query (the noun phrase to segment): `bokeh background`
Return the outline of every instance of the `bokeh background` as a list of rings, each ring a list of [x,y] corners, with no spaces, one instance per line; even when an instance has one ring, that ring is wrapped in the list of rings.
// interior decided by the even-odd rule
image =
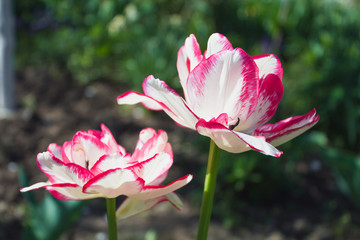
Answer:
[[[61,143],[71,138],[77,130],[98,129],[102,121],[110,128],[119,142],[131,152],[134,148],[138,132],[145,127],[161,128],[167,131],[175,153],[174,167],[170,170],[169,181],[188,173],[194,174],[194,181],[178,192],[185,202],[185,211],[178,213],[163,204],[150,212],[119,223],[119,232],[123,239],[194,239],[209,140],[189,130],[178,128],[164,113],[148,111],[141,106],[117,106],[115,97],[129,90],[141,91],[142,80],[151,73],[182,93],[176,71],[177,51],[190,33],[194,33],[204,52],[208,38],[214,31],[226,35],[234,47],[240,47],[251,55],[274,53],[280,58],[284,71],[284,95],[272,122],[296,115],[303,115],[315,107],[321,116],[319,123],[305,134],[279,147],[285,153],[279,158],[273,158],[254,152],[239,154],[222,153],[213,217],[209,239],[266,239],[271,240],[294,239],[322,240],[329,239],[360,239],[360,128],[358,124],[360,113],[360,6],[359,0],[285,0],[229,1],[141,0],[126,1],[104,0],[34,0],[13,2],[16,34],[15,77],[17,110],[12,117],[0,120],[0,167],[0,239],[106,239],[105,208],[102,199],[82,202],[57,202],[42,189],[33,194],[19,194],[19,187],[47,179],[36,167],[36,154],[45,150],[50,142]]]

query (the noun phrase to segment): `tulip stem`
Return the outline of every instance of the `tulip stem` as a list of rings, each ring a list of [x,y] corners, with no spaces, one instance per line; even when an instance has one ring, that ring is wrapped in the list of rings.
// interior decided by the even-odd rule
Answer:
[[[200,218],[199,222],[197,240],[206,240],[207,238],[210,221],[212,210],[213,200],[215,191],[216,183],[216,179],[218,170],[220,155],[221,150],[215,143],[212,139],[210,145],[208,161],[207,168],[204,185],[203,195],[200,213]]]
[[[107,214],[108,232],[108,239],[111,240],[117,240],[117,228],[115,212],[116,212],[116,198],[106,198]]]

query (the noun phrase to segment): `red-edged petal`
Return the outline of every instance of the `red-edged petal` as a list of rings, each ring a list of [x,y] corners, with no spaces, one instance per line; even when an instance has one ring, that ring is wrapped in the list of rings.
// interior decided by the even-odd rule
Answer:
[[[82,191],[82,187],[75,184],[54,184],[45,188],[56,198],[62,200],[83,200],[96,198],[101,197],[105,197],[101,194],[93,194],[83,193]]]
[[[71,141],[65,141],[62,147],[62,160],[64,163],[68,163],[73,162],[72,157],[72,150],[73,142]],[[81,159],[78,158],[77,161],[78,165],[85,166],[86,164],[85,158]]]
[[[117,103],[120,104],[126,104],[130,105],[140,103],[144,105],[147,109],[158,111],[163,109],[162,105],[155,100],[150,97],[143,94],[138,93],[131,91],[129,91],[120,96],[117,97]]]
[[[52,154],[48,152],[39,153],[37,157],[38,166],[49,178],[50,182],[55,183],[67,183],[76,184],[81,186],[94,176],[91,172],[84,168],[76,164],[71,163],[65,164],[57,159]]]
[[[264,136],[272,145],[277,146],[282,144],[296,137],[309,129],[315,125],[319,121],[320,117],[319,115],[316,115],[316,110],[314,109],[308,113],[304,115],[291,117],[281,121],[274,124],[267,124],[261,127],[257,128],[254,132],[255,135],[260,136]]]
[[[280,60],[274,55],[272,54],[268,54],[266,55],[262,55],[254,56],[253,58],[255,62],[259,69],[259,77],[261,82],[268,74],[274,74],[278,76],[280,80],[281,81],[282,81],[283,73],[283,69],[282,69]]]
[[[109,198],[114,198],[121,195],[132,195],[136,194],[141,191],[144,185],[144,181],[140,178],[134,173],[130,170],[126,169],[114,169],[103,173],[96,176],[85,184],[83,188],[83,193],[100,193]]]
[[[265,141],[265,138],[260,137],[256,137],[246,134],[240,132],[236,132],[231,130],[216,122],[207,122],[201,118],[196,126],[198,132],[203,135],[210,137],[216,144],[220,148],[229,152],[238,153],[247,151],[251,148],[264,154],[273,156],[278,157],[283,153],[278,150],[270,144]]]
[[[110,147],[110,149],[114,152],[118,152],[124,155],[126,154],[126,150],[122,146],[118,145],[112,134],[108,128],[103,124],[101,124],[102,134],[101,141],[106,144],[106,145]]]
[[[47,151],[51,153],[58,159],[64,162],[64,163],[68,163],[65,161],[63,161],[62,156],[62,147],[54,143],[52,143],[48,146]]]
[[[82,131],[78,131],[75,135],[72,142],[73,143],[72,148],[72,162],[80,165],[79,159],[82,163],[85,161],[84,167],[91,169],[94,164],[104,155],[110,154],[113,152],[109,146],[104,143],[100,141],[100,139],[93,135],[88,134]]]
[[[255,109],[257,103],[259,82],[258,79],[258,70],[252,58],[242,50],[238,48],[232,51],[222,51],[216,54],[212,55],[207,59],[202,61],[189,75],[187,87],[188,98],[188,104],[199,117],[209,120],[223,113],[227,113],[232,119],[240,118],[240,121],[245,121]]]
[[[148,185],[160,177],[167,172],[173,163],[173,161],[172,156],[167,153],[162,152],[145,161],[143,161],[135,165],[128,168],[129,169],[145,181],[145,185]]]
[[[143,200],[156,198],[161,196],[166,195],[180,188],[188,183],[192,180],[192,175],[187,175],[165,186],[145,186],[141,192],[135,195],[129,195],[129,197],[132,197],[137,199],[141,199]]]
[[[131,198],[126,198],[119,207],[116,212],[116,216],[119,220],[127,218],[140,213],[146,211],[163,202],[168,201],[176,208],[179,210],[183,209],[182,208],[182,203],[179,197],[174,193],[169,193],[169,194],[152,199],[144,200],[137,199]]]
[[[140,162],[148,159],[153,157],[156,154],[160,152],[165,152],[173,156],[172,151],[171,145],[168,143],[168,139],[167,134],[165,131],[161,130],[160,129],[158,135],[155,130],[151,128],[147,128],[145,129],[144,129],[140,132],[138,141],[134,152],[131,157],[131,162]]]
[[[40,182],[38,183],[31,185],[33,186],[25,187],[20,189],[21,192],[25,192],[45,187],[52,195],[58,199],[63,200],[82,200],[94,198],[102,196],[98,194],[86,194],[82,192],[82,187],[76,184],[66,183],[53,184],[50,182]]]
[[[64,163],[74,163],[78,165],[83,167],[87,167],[88,163],[88,159],[87,159],[85,151],[82,146],[81,143],[72,141],[65,141],[62,148],[62,158]]]
[[[153,180],[153,181],[148,183],[148,185],[157,186],[161,185],[167,177],[168,175],[168,171],[164,172],[162,175],[158,176],[159,177]]]
[[[211,35],[208,41],[207,48],[207,50],[204,55],[205,55],[205,58],[207,58],[212,55],[217,53],[223,50],[233,50],[233,49],[232,45],[224,35],[217,33],[215,33]]]
[[[269,121],[275,113],[283,94],[283,86],[281,81],[278,76],[273,74],[268,74],[262,82],[259,92],[259,96],[256,108],[249,118],[243,123],[240,122],[237,127],[234,128],[234,131],[252,131],[259,126],[261,126]]]
[[[189,108],[182,97],[181,97],[173,90],[167,86],[165,82],[158,80],[151,75],[144,79],[143,85],[144,95],[138,93],[130,92],[126,93],[117,98],[118,104],[131,104],[142,103],[146,107],[152,110],[162,110],[166,112],[178,125],[189,128],[194,129],[197,119],[197,117]]]
[[[130,162],[130,154],[126,154],[125,156],[119,153],[112,153],[114,154],[106,155],[102,156],[94,165],[90,170],[94,175],[97,175],[103,172],[105,172],[112,169],[123,168],[129,167],[132,164],[128,163]]]
[[[187,105],[182,97],[181,97],[172,89],[164,82],[154,78],[151,74],[150,76],[145,79],[143,85],[143,89],[145,94],[160,103],[166,113],[177,123],[182,126],[194,129],[196,123],[198,118]]]
[[[177,57],[177,68],[181,85],[182,85],[183,89],[186,89],[186,84],[189,73],[190,72],[196,67],[203,58],[200,48],[195,36],[192,34],[185,40],[185,44],[179,49]],[[186,99],[186,94],[185,97]]]
[[[24,187],[20,189],[20,192],[26,192],[39,189],[42,188],[52,185],[52,183],[48,181],[49,182],[40,182],[32,185],[28,187]]]

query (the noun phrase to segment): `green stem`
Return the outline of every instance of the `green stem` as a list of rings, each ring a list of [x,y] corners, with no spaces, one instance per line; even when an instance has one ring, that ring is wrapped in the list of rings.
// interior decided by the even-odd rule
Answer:
[[[108,232],[109,240],[117,240],[117,232],[116,215],[115,217],[116,209],[116,199],[114,198],[106,198],[107,214]]]
[[[212,139],[210,145],[208,161],[207,169],[205,178],[203,194],[202,203],[200,213],[200,218],[199,222],[197,240],[207,240],[208,231],[212,210],[213,200],[215,191],[216,183],[216,179],[217,175],[220,156],[220,149]]]

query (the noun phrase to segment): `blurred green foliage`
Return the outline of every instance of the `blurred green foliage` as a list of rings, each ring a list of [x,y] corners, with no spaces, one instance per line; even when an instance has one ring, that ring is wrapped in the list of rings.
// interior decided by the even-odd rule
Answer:
[[[359,158],[360,128],[359,124],[360,110],[360,4],[358,0],[339,1],[335,0],[303,0],[299,1],[285,0],[229,1],[211,0],[188,1],[182,0],[141,0],[125,1],[99,0],[78,1],[35,0],[15,2],[18,30],[17,64],[19,68],[28,65],[46,67],[55,66],[70,72],[79,83],[86,84],[96,80],[104,79],[127,84],[133,90],[140,90],[143,78],[151,74],[165,81],[172,87],[179,88],[176,67],[177,51],[191,32],[195,34],[203,51],[206,47],[206,42],[211,33],[219,32],[227,36],[234,46],[242,48],[251,55],[274,53],[280,57],[284,70],[284,95],[273,121],[277,121],[290,116],[304,114],[313,108],[317,109],[321,116],[320,122],[308,133],[279,148],[286,152],[282,160],[265,157],[258,153],[248,153],[237,156],[223,155],[230,161],[222,160],[219,186],[227,186],[222,193],[223,197],[223,214],[231,213],[234,201],[245,194],[253,201],[270,201],[276,192],[289,191],[295,194],[300,189],[296,187],[295,165],[298,161],[316,155],[333,170],[340,190],[355,202],[359,202],[360,191],[358,179],[360,175]]]
[[[321,122],[317,128],[325,132],[330,141],[331,146],[357,151],[360,136],[358,122],[360,114],[360,37],[358,13],[360,9],[358,1],[305,0],[301,1],[269,1],[265,0],[251,1],[223,1],[145,0],[121,1],[103,0],[75,1],[38,0],[16,2],[18,44],[16,61],[19,67],[26,65],[50,66],[54,65],[68,69],[77,81],[84,83],[104,78],[115,81],[128,83],[133,88],[139,90],[143,79],[151,73],[175,87],[179,87],[176,70],[176,55],[179,48],[190,33],[195,33],[204,51],[207,39],[212,32],[220,32],[226,35],[235,46],[239,46],[252,55],[267,53],[276,53],[283,62],[285,94],[277,116],[285,116],[305,113],[313,107],[317,108],[322,117]]]
[[[68,0],[61,1],[51,0],[39,0],[28,2],[18,2],[16,6],[17,14],[22,20],[23,26],[18,32],[18,66],[29,64],[46,65],[52,64],[61,65],[73,74],[76,80],[82,83],[104,78],[130,83],[132,87],[140,89],[142,80],[150,74],[154,74],[162,79],[176,79],[176,54],[184,39],[191,32],[195,32],[205,39],[213,28],[208,4],[204,1],[193,1],[189,2],[160,0],[156,1],[146,0],[127,1],[97,0],[76,1]],[[29,10],[33,12],[33,16],[29,16]]]

